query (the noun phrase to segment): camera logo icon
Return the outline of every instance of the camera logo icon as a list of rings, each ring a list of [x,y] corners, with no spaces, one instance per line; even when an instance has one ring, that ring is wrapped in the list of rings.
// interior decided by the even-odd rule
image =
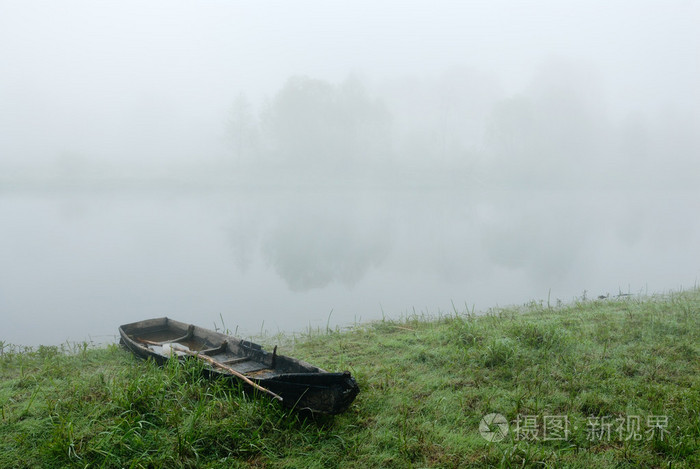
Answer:
[[[497,442],[502,440],[507,436],[509,429],[508,421],[503,415],[496,413],[491,413],[484,416],[479,423],[479,432],[484,439],[490,442]]]

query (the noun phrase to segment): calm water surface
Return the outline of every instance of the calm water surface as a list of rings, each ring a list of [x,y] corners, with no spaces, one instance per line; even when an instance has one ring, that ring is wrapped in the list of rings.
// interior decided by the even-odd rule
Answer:
[[[224,325],[240,335],[301,331],[414,313],[438,314],[468,307],[482,312],[492,306],[522,303],[533,299],[570,300],[586,292],[592,297],[610,292],[651,293],[692,286],[698,278],[700,253],[699,193],[679,190],[648,193],[567,190],[534,192],[450,190],[437,187],[406,190],[363,189],[244,190],[20,191],[0,193],[0,341],[30,345],[89,340],[106,343],[115,340],[116,328],[122,323],[164,315],[205,326]]]

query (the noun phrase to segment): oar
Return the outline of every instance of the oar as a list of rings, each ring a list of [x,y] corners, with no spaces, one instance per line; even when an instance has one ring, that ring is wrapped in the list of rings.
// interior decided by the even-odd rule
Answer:
[[[209,363],[215,367],[220,368],[230,373],[239,378],[254,388],[271,396],[275,399],[281,402],[284,401],[282,397],[266,388],[265,388],[254,382],[241,373],[216,361],[211,357],[194,352],[179,344],[175,343],[170,343],[171,347],[176,350],[205,361]],[[161,343],[139,338],[137,340],[145,344],[161,346],[166,345]]]

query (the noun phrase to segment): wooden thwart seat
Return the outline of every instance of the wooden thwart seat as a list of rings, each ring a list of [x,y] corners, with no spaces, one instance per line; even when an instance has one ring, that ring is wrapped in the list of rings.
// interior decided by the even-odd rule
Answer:
[[[208,355],[211,356],[226,352],[226,351],[228,347],[228,341],[224,340],[219,346],[213,348],[207,349],[200,351],[200,354]]]
[[[221,363],[227,365],[235,364],[240,363],[247,361],[249,361],[252,359],[249,357],[238,357],[240,358],[236,358],[222,361]]]

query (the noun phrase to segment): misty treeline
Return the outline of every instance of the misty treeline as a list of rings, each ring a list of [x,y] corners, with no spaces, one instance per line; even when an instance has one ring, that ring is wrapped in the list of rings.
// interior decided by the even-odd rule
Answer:
[[[254,159],[282,169],[301,167],[335,170],[360,170],[389,154],[391,117],[386,107],[380,100],[370,97],[366,89],[358,79],[351,78],[339,85],[303,77],[293,77],[258,114],[254,114],[251,105],[244,95],[239,95],[233,106],[229,126],[234,145],[235,157],[241,161]]]
[[[232,86],[229,95],[211,95],[206,102],[192,101],[185,90],[152,90],[120,96],[119,103],[70,105],[23,106],[25,118],[16,120],[0,141],[0,180],[20,185],[26,180],[88,181],[94,185],[138,179],[147,184],[176,180],[205,185],[214,183],[274,186],[283,183],[400,185],[411,188],[421,184],[467,187],[628,187],[632,186],[695,187],[696,161],[700,152],[700,112],[695,97],[678,95],[672,102],[653,95],[620,94],[604,74],[570,62],[552,60],[539,68],[530,79],[516,79],[526,85],[506,87],[500,84],[504,79],[472,68],[453,68],[442,73],[396,77],[380,81],[353,74],[337,82],[305,76],[281,77],[279,88],[260,98],[264,90],[256,90],[255,98]]]
[[[697,111],[674,104],[653,108],[645,100],[620,106],[606,91],[595,74],[568,64],[552,63],[542,67],[523,91],[506,95],[494,78],[470,69],[455,69],[432,78],[401,78],[370,87],[355,74],[338,83],[302,76],[290,77],[278,92],[256,106],[241,92],[231,105],[226,123],[234,174],[278,173],[296,177],[321,177],[324,181],[374,179],[391,183],[428,181],[491,185],[615,185],[657,181],[678,183],[678,175],[691,168],[700,148]]]

